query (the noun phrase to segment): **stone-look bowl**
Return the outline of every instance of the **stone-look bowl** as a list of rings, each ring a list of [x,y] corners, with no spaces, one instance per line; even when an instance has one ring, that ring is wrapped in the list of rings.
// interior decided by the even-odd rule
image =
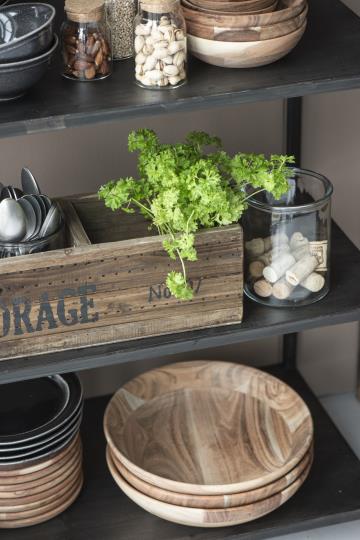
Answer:
[[[59,43],[58,37],[55,35],[53,43],[48,51],[34,58],[10,63],[4,63],[0,64],[0,101],[10,100],[18,98],[22,96],[33,86],[40,80],[45,73],[52,57]]]
[[[20,3],[0,8],[0,63],[5,62],[12,62],[37,57],[49,49],[53,40],[53,23],[55,15],[55,8],[50,5],[42,3]]]
[[[297,30],[285,36],[259,41],[240,42],[218,41],[210,40],[197,37],[188,34],[188,39],[189,49],[192,55],[209,64],[221,67],[234,68],[249,68],[267,65],[276,61],[282,58],[289,53],[299,42],[306,28],[306,20],[303,25]]]

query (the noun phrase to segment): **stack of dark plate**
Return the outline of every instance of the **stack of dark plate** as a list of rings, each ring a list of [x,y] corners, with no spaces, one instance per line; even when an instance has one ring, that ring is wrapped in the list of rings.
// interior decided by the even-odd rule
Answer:
[[[58,515],[71,505],[77,497],[81,489],[83,480],[82,467],[82,451],[79,430],[82,417],[83,399],[81,383],[75,374],[68,375],[56,375],[39,379],[0,386],[0,528],[13,528],[29,526],[46,521]]]

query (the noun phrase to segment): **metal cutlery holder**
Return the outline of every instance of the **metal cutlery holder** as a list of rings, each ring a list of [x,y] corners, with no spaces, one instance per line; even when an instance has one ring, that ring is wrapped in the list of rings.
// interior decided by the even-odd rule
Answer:
[[[54,250],[65,247],[65,225],[64,220],[62,220],[60,226],[56,232],[42,238],[38,238],[33,241],[21,242],[6,242],[0,241],[0,259],[31,254]]]

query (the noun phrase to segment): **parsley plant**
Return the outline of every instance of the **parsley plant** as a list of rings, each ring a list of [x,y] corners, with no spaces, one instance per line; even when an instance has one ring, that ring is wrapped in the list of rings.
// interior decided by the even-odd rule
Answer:
[[[293,157],[278,155],[273,155],[268,159],[263,155],[238,153],[233,158],[223,150],[221,140],[202,132],[193,132],[188,135],[184,143],[173,144],[162,144],[153,130],[142,129],[130,133],[128,141],[129,152],[139,151],[138,162],[139,180],[131,177],[109,182],[100,188],[99,197],[114,211],[120,209],[129,213],[139,212],[157,228],[159,234],[167,236],[162,245],[171,259],[180,261],[182,272],[171,271],[167,276],[166,283],[170,291],[177,298],[189,301],[193,296],[193,292],[187,281],[185,261],[194,261],[198,258],[195,246],[195,234],[199,229],[227,225],[238,222],[247,205],[248,196],[246,188],[250,185],[258,191],[266,190],[278,198],[288,190],[288,179],[291,173],[286,164],[295,162]]]

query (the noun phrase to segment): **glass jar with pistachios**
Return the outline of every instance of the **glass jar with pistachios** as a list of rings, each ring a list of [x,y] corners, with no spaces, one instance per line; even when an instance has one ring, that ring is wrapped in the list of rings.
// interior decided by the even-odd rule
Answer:
[[[177,88],[186,82],[187,72],[187,56],[186,27],[184,18],[182,14],[179,0],[140,0],[139,7],[139,12],[135,20],[135,38],[134,42],[135,56],[135,73],[136,81],[141,87],[154,89],[163,88]]]
[[[67,78],[83,81],[89,81],[106,78],[112,73],[112,59],[110,35],[110,31],[107,25],[105,18],[104,0],[66,0],[65,9],[67,17],[61,28],[62,44],[62,51],[64,66],[63,75]]]

